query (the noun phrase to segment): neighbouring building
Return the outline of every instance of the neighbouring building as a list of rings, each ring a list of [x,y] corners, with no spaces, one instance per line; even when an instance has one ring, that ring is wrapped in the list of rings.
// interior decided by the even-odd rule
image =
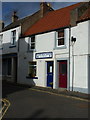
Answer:
[[[2,75],[0,75],[1,79],[13,82],[17,82],[18,80],[18,78],[19,68],[18,68],[20,63],[18,62],[20,62],[18,57],[19,49],[20,40],[19,39],[28,29],[29,28],[39,20],[45,15],[49,12],[54,10],[49,6],[48,5],[47,3],[41,3],[40,6],[40,10],[39,10],[33,14],[22,19],[18,19],[18,15],[17,17],[16,12],[13,13],[12,18],[12,23],[5,27],[4,26],[3,22],[1,20],[0,25],[0,62],[1,64],[2,61],[2,65],[0,64],[1,67],[2,67],[2,71],[0,71],[1,74],[2,72]],[[22,51],[24,48],[23,46]]]
[[[64,89],[82,92],[85,93],[90,93],[90,87],[89,89],[90,79],[90,2],[85,2],[87,3],[80,3],[76,4],[57,10],[49,12],[36,23],[29,28],[23,35],[24,36],[20,38],[19,50],[20,48],[18,55],[19,59],[18,60],[18,78],[17,82],[20,83],[39,86],[46,87],[51,87],[55,89],[63,88]]]

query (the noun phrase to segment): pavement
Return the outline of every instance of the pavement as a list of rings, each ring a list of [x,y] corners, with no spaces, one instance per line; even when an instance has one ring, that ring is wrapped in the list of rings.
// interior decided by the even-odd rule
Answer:
[[[27,120],[25,119],[29,118],[31,120],[36,120],[33,118],[40,118],[41,120],[46,119],[44,120],[48,120],[51,118],[88,118],[89,114],[88,116],[89,109],[88,111],[89,102],[88,99],[88,95],[80,93],[73,92],[67,91],[59,91],[55,89],[39,87],[32,87],[25,85],[16,84],[4,82],[3,85],[3,91],[2,89],[3,94],[2,94],[6,101],[8,101],[8,108],[5,112],[3,116],[3,119],[8,120],[18,119],[17,118],[24,120],[23,119]]]
[[[20,84],[16,83],[6,82],[6,81],[2,83],[8,83],[15,86],[15,85],[20,86],[26,88],[32,88],[33,89],[45,91],[58,94],[63,95],[74,97],[75,97],[88,100],[89,102],[90,98],[90,94],[87,94],[79,92],[74,91],[70,91],[63,89],[65,90],[59,89],[54,89],[47,87],[33,86],[32,87],[29,85]]]
[[[58,94],[63,95],[74,97],[75,97],[88,100],[89,102],[90,98],[89,100],[89,94],[87,94],[79,92],[72,91],[64,90],[60,89],[62,90],[58,89],[54,89],[45,87],[40,87],[36,86],[32,88],[34,88],[34,89],[46,91]]]

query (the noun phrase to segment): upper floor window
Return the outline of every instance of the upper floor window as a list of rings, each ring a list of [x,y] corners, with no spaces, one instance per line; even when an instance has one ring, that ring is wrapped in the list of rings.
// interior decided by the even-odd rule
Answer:
[[[0,49],[2,47],[3,37],[3,35],[0,35]]]
[[[64,29],[57,31],[57,47],[64,45],[65,45],[64,40]]]
[[[34,50],[35,48],[35,36],[33,36],[29,38],[29,50]]]
[[[16,30],[15,30],[11,32],[11,44],[14,45],[16,41]]]

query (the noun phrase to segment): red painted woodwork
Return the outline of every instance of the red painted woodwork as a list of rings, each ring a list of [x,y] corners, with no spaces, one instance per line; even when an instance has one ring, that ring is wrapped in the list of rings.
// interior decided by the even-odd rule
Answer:
[[[64,61],[60,61],[59,64],[59,87],[63,88],[67,88],[67,60],[62,60]]]

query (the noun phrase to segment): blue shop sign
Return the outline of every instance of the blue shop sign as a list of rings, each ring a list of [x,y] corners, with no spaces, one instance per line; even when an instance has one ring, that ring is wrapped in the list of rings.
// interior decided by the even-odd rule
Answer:
[[[35,56],[36,59],[40,59],[51,58],[53,57],[53,53],[51,52],[43,52],[41,53],[36,53]]]

